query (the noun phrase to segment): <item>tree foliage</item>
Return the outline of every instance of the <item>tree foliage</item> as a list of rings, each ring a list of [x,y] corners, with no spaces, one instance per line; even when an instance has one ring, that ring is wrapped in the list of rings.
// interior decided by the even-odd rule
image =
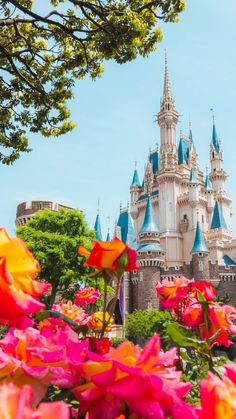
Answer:
[[[75,80],[84,78],[87,74],[94,79],[103,72],[102,61],[112,59],[121,64],[136,58],[138,54],[145,56],[154,50],[156,43],[162,40],[162,32],[156,21],[174,22],[178,19],[178,15],[184,8],[184,0],[89,0],[0,0],[0,142],[1,148],[0,159],[3,163],[10,164],[19,157],[20,153],[30,151],[26,132],[39,132],[46,137],[63,135],[75,126],[70,120],[70,113],[66,103],[73,95],[72,91]]]
[[[171,317],[168,311],[158,311],[153,309],[151,310],[136,310],[132,313],[128,315],[126,322],[126,337],[135,343],[139,342],[144,342],[154,335],[156,333],[162,333],[165,329],[165,324],[171,322]]]
[[[17,235],[24,240],[36,259],[40,262],[41,270],[39,275],[39,279],[44,279],[52,284],[52,289],[49,303],[50,307],[54,302],[57,293],[60,292],[60,298],[69,298],[73,296],[78,282],[83,282],[87,277],[89,270],[83,266],[83,258],[79,256],[77,250],[79,244],[89,245],[94,238],[94,232],[89,230],[84,218],[83,214],[76,210],[55,212],[48,210],[44,210],[37,213],[33,219],[28,222],[25,226],[22,226],[17,229]]]

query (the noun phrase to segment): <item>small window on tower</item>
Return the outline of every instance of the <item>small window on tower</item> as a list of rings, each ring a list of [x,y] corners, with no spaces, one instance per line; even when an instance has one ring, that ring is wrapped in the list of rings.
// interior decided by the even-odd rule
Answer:
[[[202,224],[204,224],[204,215],[202,215]]]
[[[183,214],[185,215],[183,216],[184,220],[187,220],[187,214]]]
[[[214,152],[212,152],[212,157],[214,160],[215,155],[214,157]]]

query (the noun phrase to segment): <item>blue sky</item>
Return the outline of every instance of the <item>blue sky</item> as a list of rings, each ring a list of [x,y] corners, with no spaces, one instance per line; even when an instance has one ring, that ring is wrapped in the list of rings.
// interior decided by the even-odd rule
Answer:
[[[74,101],[69,102],[73,119],[78,125],[72,133],[58,139],[44,139],[37,135],[32,136],[30,143],[34,151],[24,156],[12,166],[8,167],[1,165],[0,169],[1,185],[1,201],[0,212],[1,222],[12,234],[15,228],[14,223],[17,204],[23,201],[35,199],[48,199],[67,204],[82,209],[90,226],[94,225],[98,198],[100,202],[100,207],[103,235],[107,233],[107,216],[111,216],[111,229],[119,213],[120,199],[125,205],[129,197],[129,188],[136,159],[141,180],[149,148],[159,141],[159,127],[154,121],[158,111],[163,88],[164,66],[164,49],[167,48],[170,77],[177,110],[181,115],[181,121],[178,127],[178,140],[180,129],[188,133],[189,114],[191,119],[194,139],[198,154],[200,167],[203,171],[209,162],[209,145],[211,137],[212,125],[210,107],[214,107],[218,134],[222,141],[225,169],[230,175],[227,185],[227,191],[233,195],[233,210],[236,206],[236,172],[235,168],[236,154],[236,132],[235,126],[236,104],[236,79],[235,75],[236,57],[235,41],[236,37],[236,0],[228,0],[222,8],[222,2],[214,0],[188,0],[185,12],[181,15],[179,24],[162,25],[164,37],[156,52],[145,59],[140,58],[133,62],[121,66],[113,62],[105,63],[105,72],[100,80],[94,81],[87,79],[76,84]],[[234,215],[234,231],[236,223]]]

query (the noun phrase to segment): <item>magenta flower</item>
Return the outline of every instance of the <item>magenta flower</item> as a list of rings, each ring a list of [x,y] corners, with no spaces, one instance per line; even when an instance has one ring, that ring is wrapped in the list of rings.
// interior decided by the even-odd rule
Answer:
[[[101,294],[99,290],[92,287],[87,287],[83,288],[80,288],[77,292],[75,296],[75,304],[79,306],[83,305],[87,305],[93,303],[94,303],[100,298]]]
[[[85,358],[88,345],[88,340],[79,342],[77,334],[69,327],[57,330],[57,332],[44,334],[37,330],[32,328],[28,328],[23,331],[12,328],[0,342],[0,379],[12,381],[18,385],[30,384],[34,391],[34,396],[37,403],[42,399],[49,385],[53,384],[63,388],[69,388],[77,383],[79,379],[78,366]]]
[[[88,412],[91,419],[98,419],[102,418],[111,419],[115,418],[123,413],[127,410],[130,413],[146,419],[155,419],[159,418],[164,419],[170,416],[174,419],[185,418],[183,419],[197,418],[195,408],[187,404],[183,399],[188,393],[191,387],[190,383],[181,382],[181,372],[177,371],[174,365],[176,361],[176,349],[174,348],[164,353],[161,348],[159,335],[154,335],[143,350],[127,341],[123,342],[117,349],[111,348],[108,354],[103,355],[99,355],[92,353],[88,353],[89,360],[81,365],[81,374],[85,381],[85,383],[75,388],[74,392],[80,403],[82,413]]]

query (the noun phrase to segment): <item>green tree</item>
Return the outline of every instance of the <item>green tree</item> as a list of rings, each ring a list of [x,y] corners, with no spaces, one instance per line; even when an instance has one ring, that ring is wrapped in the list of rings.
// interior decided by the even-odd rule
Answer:
[[[23,239],[35,257],[40,262],[41,270],[38,279],[44,279],[52,284],[51,294],[48,300],[49,307],[54,303],[57,293],[60,293],[60,298],[73,298],[77,282],[85,282],[89,273],[89,269],[83,266],[84,258],[80,257],[77,251],[79,244],[89,245],[94,238],[94,232],[89,230],[85,220],[83,214],[75,210],[55,212],[48,210],[44,210],[37,213],[33,219],[28,222],[25,226],[22,226],[17,229],[17,236]]]
[[[158,311],[155,309],[150,310],[136,310],[132,313],[127,316],[126,323],[126,337],[135,343],[144,343],[151,337],[156,333],[163,333],[165,329],[165,324],[171,321],[171,317],[169,311]]]
[[[157,25],[158,20],[169,22],[177,21],[179,13],[184,10],[185,0],[103,0],[96,0],[92,2],[83,0],[0,0],[0,142],[1,148],[0,159],[3,163],[10,164],[19,157],[21,152],[30,152],[26,131],[39,132],[46,137],[63,135],[76,125],[70,121],[70,113],[66,104],[73,95],[73,86],[76,79],[82,79],[87,75],[93,78],[100,76],[103,71],[102,61],[112,59],[121,64],[136,58],[138,54],[145,56],[155,49],[155,45],[162,40],[162,31]]]

